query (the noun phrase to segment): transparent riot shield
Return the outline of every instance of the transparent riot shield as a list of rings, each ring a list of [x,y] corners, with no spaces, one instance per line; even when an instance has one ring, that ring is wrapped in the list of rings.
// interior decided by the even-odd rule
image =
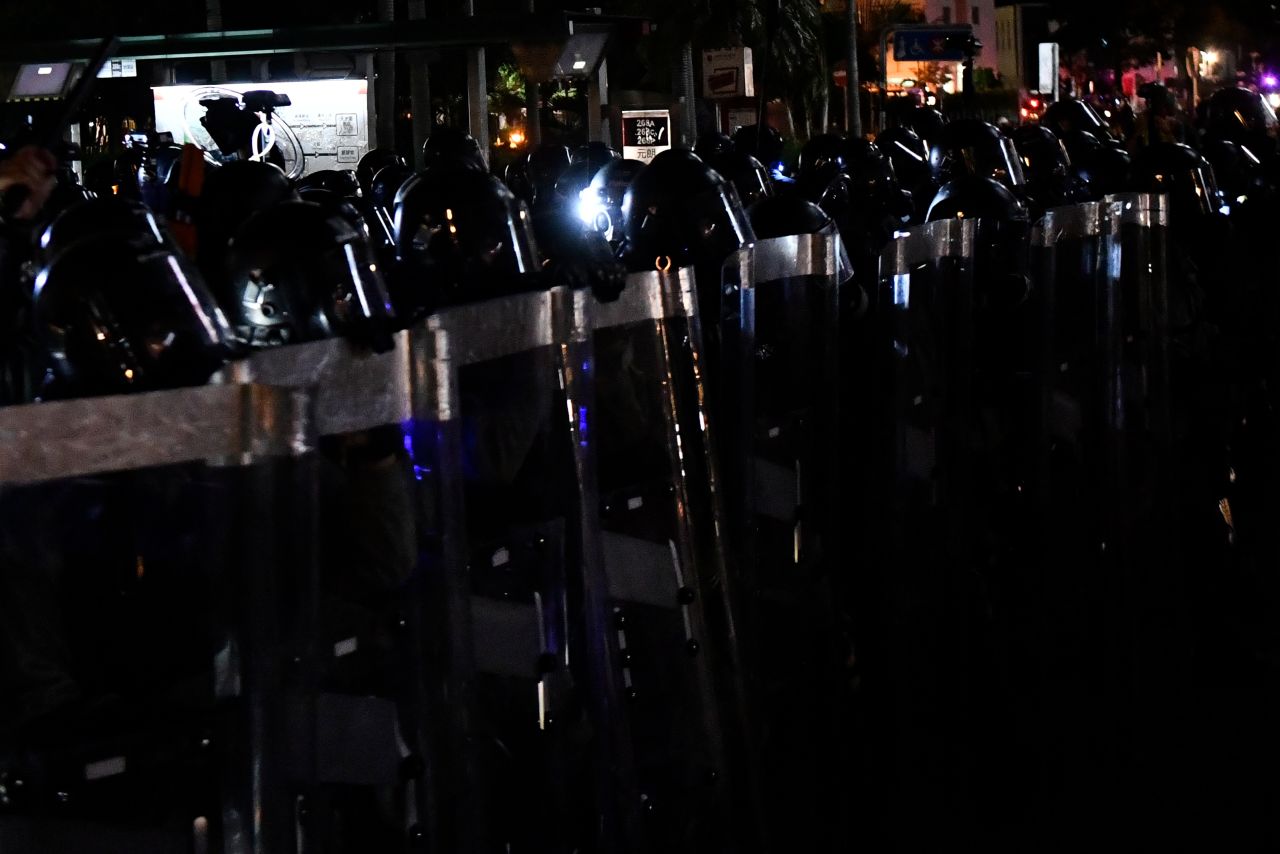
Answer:
[[[957,538],[962,532],[943,516],[963,515],[964,509],[949,502],[969,489],[971,476],[966,450],[969,423],[973,420],[975,222],[950,219],[915,227],[893,242],[881,256],[881,324],[889,331],[884,369],[879,372],[887,418],[886,473],[891,487],[885,498],[898,525],[927,526],[932,534],[923,540],[908,536],[901,544],[914,553],[962,557],[964,550]]]
[[[1033,273],[1041,323],[1040,376],[1041,402],[1038,428],[1041,451],[1040,471],[1037,478],[1038,497],[1046,506],[1080,505],[1073,496],[1082,496],[1082,490],[1096,491],[1101,484],[1088,485],[1101,476],[1101,470],[1088,468],[1102,464],[1104,415],[1101,383],[1106,375],[1100,346],[1105,339],[1107,291],[1103,283],[1107,260],[1103,253],[1103,206],[1097,202],[1048,210],[1033,232]]]
[[[842,746],[847,719],[849,645],[843,612],[846,549],[842,547],[852,497],[842,489],[845,438],[841,433],[841,290],[852,274],[839,234],[833,225],[821,233],[766,239],[742,251],[726,265],[724,290],[728,307],[721,332],[723,398],[715,416],[733,538],[734,567],[741,597],[740,630],[755,704],[763,780],[777,782],[765,796],[777,825],[770,836],[790,846],[833,846],[852,778]]]
[[[877,744],[870,777],[890,782],[873,788],[869,816],[884,828],[910,828],[898,842],[908,849],[929,848],[943,831],[921,826],[910,817],[925,811],[952,825],[949,834],[968,824],[965,801],[971,794],[975,735],[965,721],[974,721],[972,698],[980,691],[973,683],[972,608],[975,597],[975,433],[979,404],[976,398],[975,277],[977,222],[951,219],[916,226],[899,236],[882,254],[878,321],[884,345],[876,372],[874,411],[881,413],[879,437],[863,455],[864,468],[873,487],[875,544],[868,552],[875,576],[865,586],[879,601],[875,623],[864,627],[866,701],[874,712],[867,729]]]
[[[619,728],[626,741],[623,760],[635,777],[623,781],[623,823],[630,828],[625,850],[657,851],[745,850],[758,843],[759,815],[750,811],[749,774],[738,764],[747,759],[735,625],[722,538],[721,486],[711,452],[697,295],[690,270],[632,274],[618,301],[594,306],[597,414],[593,426],[598,450],[599,494],[605,578],[612,624],[605,636],[612,669],[625,701],[620,707]]]
[[[314,446],[305,394],[258,385],[223,385],[147,394],[25,405],[0,410],[0,570],[6,698],[0,845],[51,852],[100,850],[106,845],[129,851],[271,851],[292,849],[297,814],[288,786],[288,684],[293,676],[282,628],[296,616],[289,590],[313,577],[306,516],[291,509],[309,505],[316,486],[304,458]]]
[[[1152,793],[1167,785],[1181,787],[1178,769],[1166,765],[1159,744],[1190,737],[1184,703],[1173,698],[1193,657],[1177,615],[1182,561],[1173,498],[1169,301],[1162,197],[1134,195],[1048,211],[1034,236],[1036,285],[1042,322],[1040,468],[1037,480],[1037,530],[1042,549],[1028,570],[1038,578],[1036,657],[1046,663],[1036,685],[1043,737],[1036,747],[1040,768],[1053,769],[1057,779],[1038,792],[1040,814],[1057,823],[1088,810],[1094,796],[1078,794],[1102,780],[1103,803],[1128,798],[1126,792]],[[1178,795],[1165,789],[1160,796],[1139,797],[1142,806],[1096,817],[1078,831],[1082,840],[1104,826],[1151,821],[1151,799],[1169,805]]]
[[[1169,815],[1169,805],[1185,802],[1184,766],[1159,747],[1175,736],[1199,745],[1203,736],[1204,705],[1177,700],[1197,651],[1196,580],[1209,566],[1220,567],[1227,555],[1203,552],[1203,522],[1214,519],[1218,495],[1198,493],[1194,472],[1206,463],[1207,447],[1193,440],[1199,402],[1195,390],[1205,360],[1188,305],[1193,301],[1185,269],[1175,277],[1168,267],[1168,198],[1162,195],[1131,194],[1104,198],[1107,305],[1110,322],[1104,348],[1108,473],[1104,564],[1111,577],[1109,612],[1104,624],[1113,653],[1106,669],[1113,708],[1112,742],[1124,744],[1126,759],[1112,762],[1108,775],[1116,786],[1145,792],[1135,803],[1134,814],[1158,821]],[[1175,278],[1179,321],[1173,317]]]
[[[1143,497],[1158,481],[1158,469],[1173,440],[1170,364],[1171,329],[1168,263],[1168,198],[1162,195],[1130,194],[1106,197],[1103,202],[1105,269],[1105,330],[1101,348],[1104,360],[1104,417],[1108,437],[1111,478],[1108,490],[1128,507],[1127,515],[1150,503],[1152,496]]]
[[[1105,392],[1111,377],[1107,355],[1114,316],[1107,272],[1111,258],[1105,247],[1107,224],[1104,204],[1091,203],[1050,209],[1034,230],[1032,241],[1033,271],[1041,341],[1037,374],[1040,397],[1039,416],[1035,423],[1038,465],[1034,482],[1035,531],[1040,547],[1026,563],[1026,574],[1033,579],[1036,595],[1025,609],[1038,630],[1023,644],[1044,667],[1032,669],[1032,683],[1023,690],[1038,711],[1041,738],[1031,751],[1045,781],[1044,769],[1056,769],[1058,792],[1036,791],[1037,808],[1062,820],[1083,806],[1064,793],[1077,792],[1100,759],[1094,745],[1108,741],[1107,727],[1092,708],[1109,664],[1099,656],[1107,632],[1100,630],[1107,611],[1099,608],[1100,592],[1113,587],[1115,576],[1101,545],[1111,539],[1115,462],[1110,430],[1112,401]]]
[[[734,258],[726,270],[726,289],[737,293],[736,329],[722,333],[734,351],[725,353],[726,397],[721,435],[740,434],[740,451],[747,459],[741,477],[751,556],[763,571],[795,575],[794,569],[821,562],[823,535],[831,536],[834,524],[825,514],[837,513],[838,492],[834,477],[841,456],[838,438],[839,407],[841,286],[849,279],[850,265],[834,226],[821,233],[765,239]]]
[[[411,440],[416,471],[429,488],[421,491],[420,516],[433,520],[423,532],[435,555],[426,576],[428,608],[425,637],[435,678],[431,696],[436,718],[436,835],[443,850],[474,852],[563,852],[592,848],[599,833],[590,700],[575,678],[588,659],[581,616],[586,555],[594,547],[595,514],[584,512],[583,483],[589,412],[581,389],[590,366],[585,333],[574,334],[575,294],[562,288],[446,309],[427,319],[425,330],[415,330],[414,369],[418,391]]]
[[[1146,520],[1159,517],[1160,469],[1167,460],[1171,439],[1168,291],[1162,220],[1164,197],[1134,195],[1110,197],[1106,201],[1050,210],[1037,227],[1034,239],[1036,287],[1041,329],[1038,503],[1049,563],[1096,567],[1117,562]],[[1093,585],[1086,575],[1074,570],[1074,584]]]
[[[401,333],[390,353],[372,354],[337,339],[267,350],[228,368],[219,378],[225,382],[254,382],[307,389],[318,450],[311,463],[320,489],[308,508],[301,493],[293,497],[295,509],[312,521],[316,574],[291,586],[297,617],[284,626],[294,677],[289,683],[289,782],[297,810],[296,850],[309,852],[352,851],[368,846],[395,850],[425,830],[425,817],[430,811],[426,781],[427,722],[425,650],[419,641],[422,619],[411,462],[404,446],[402,427],[412,417],[414,385],[408,334]]]

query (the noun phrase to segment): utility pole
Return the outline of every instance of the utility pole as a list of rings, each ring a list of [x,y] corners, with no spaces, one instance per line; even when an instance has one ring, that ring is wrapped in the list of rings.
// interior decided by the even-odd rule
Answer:
[[[861,91],[858,64],[858,7],[857,0],[847,0],[847,19],[848,39],[846,83],[846,132],[851,139],[861,138],[863,134],[861,118]]]
[[[525,137],[528,151],[533,151],[542,144],[541,87],[540,81],[533,79],[534,75],[525,74],[525,93],[526,115]],[[535,12],[534,0],[527,0],[526,10],[531,17]]]
[[[392,148],[396,147],[396,50],[377,50],[374,56],[375,73],[376,79],[371,83],[374,89],[376,105],[375,127],[378,145]],[[378,20],[387,23],[394,21],[395,5],[394,0],[381,0],[378,4]]]
[[[467,92],[469,131],[477,142],[487,164],[489,160],[488,98],[486,70],[486,52],[484,47],[472,47],[467,49]],[[474,17],[476,13],[474,0],[467,0],[465,10],[467,17]]]
[[[410,80],[410,96],[413,148],[409,161],[416,169],[422,169],[425,165],[422,159],[423,145],[433,130],[434,120],[434,111],[431,101],[428,60],[429,53],[419,50],[408,53],[408,60]],[[426,20],[426,0],[409,0],[407,11],[410,20]]]

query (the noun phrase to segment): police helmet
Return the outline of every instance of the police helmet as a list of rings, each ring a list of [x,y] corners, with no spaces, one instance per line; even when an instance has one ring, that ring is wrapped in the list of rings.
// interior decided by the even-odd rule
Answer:
[[[717,156],[732,150],[734,146],[733,140],[725,134],[718,132],[712,132],[699,135],[692,151],[705,161],[709,161]]]
[[[37,275],[34,290],[33,317],[35,334],[46,359],[50,382],[48,396],[84,396],[164,389],[205,383],[232,353],[232,337],[225,318],[194,265],[180,253],[164,245],[125,242],[110,233],[82,238],[56,255]]]
[[[743,206],[748,207],[760,200],[772,196],[774,192],[773,185],[767,170],[759,160],[747,152],[732,150],[706,162],[724,178],[732,183]]]
[[[485,172],[488,168],[477,140],[469,134],[459,129],[450,127],[439,127],[432,132],[423,145],[423,156],[424,168],[440,167],[469,169]]]
[[[405,270],[413,272],[415,280],[393,290],[398,305],[404,304],[409,316],[444,304],[463,302],[532,288],[540,268],[538,253],[527,208],[495,177],[477,171],[432,169],[406,181],[395,199],[394,232],[397,256]]]
[[[731,254],[755,239],[750,223],[733,186],[690,151],[672,149],[661,153],[633,180],[623,200],[625,242],[624,261],[630,269],[638,271],[703,264],[720,264]]]
[[[1185,226],[1198,219],[1213,217],[1222,212],[1225,202],[1218,188],[1212,166],[1203,156],[1185,144],[1171,143],[1157,143],[1143,149],[1133,160],[1131,174],[1133,189],[1141,192],[1169,194],[1172,213],[1177,225]]]
[[[405,166],[405,160],[393,150],[388,148],[375,148],[366,153],[357,164],[356,176],[360,186],[367,194],[376,176],[381,170],[389,166]]]
[[[253,349],[343,336],[380,351],[391,348],[391,312],[389,299],[365,237],[345,219],[310,201],[283,201],[258,212],[243,223],[229,245],[227,283],[221,299],[239,341]]]
[[[645,163],[635,160],[623,159],[611,162],[595,174],[588,188],[580,197],[578,209],[579,217],[586,226],[604,235],[609,242],[613,243],[622,240],[622,207],[625,194],[632,181],[645,167]]]
[[[966,176],[995,179],[1012,190],[1026,184],[1021,162],[1012,141],[991,124],[981,120],[967,119],[949,123],[933,143],[930,152],[930,163],[934,179],[941,184]]]

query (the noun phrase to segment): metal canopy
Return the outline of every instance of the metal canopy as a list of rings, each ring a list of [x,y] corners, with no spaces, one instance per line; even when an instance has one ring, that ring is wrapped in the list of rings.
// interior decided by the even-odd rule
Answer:
[[[122,36],[118,56],[140,60],[174,60],[333,51],[362,52],[396,49],[420,49],[479,46],[534,41],[562,42],[570,33],[568,18],[559,13],[546,15],[463,17],[428,20],[385,22],[340,26],[205,32],[163,35]],[[0,43],[0,63],[87,61],[99,39],[81,39],[51,42]]]

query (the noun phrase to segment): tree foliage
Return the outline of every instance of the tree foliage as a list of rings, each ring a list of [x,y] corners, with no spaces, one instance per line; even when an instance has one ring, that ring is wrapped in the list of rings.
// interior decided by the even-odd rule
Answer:
[[[744,40],[753,46],[757,56],[767,57],[767,64],[757,63],[757,85],[763,85],[766,96],[784,99],[795,115],[801,134],[807,136],[815,126],[820,133],[824,128],[830,78],[829,74],[821,11],[817,0],[786,0],[780,8],[767,6],[769,1],[744,3]]]

